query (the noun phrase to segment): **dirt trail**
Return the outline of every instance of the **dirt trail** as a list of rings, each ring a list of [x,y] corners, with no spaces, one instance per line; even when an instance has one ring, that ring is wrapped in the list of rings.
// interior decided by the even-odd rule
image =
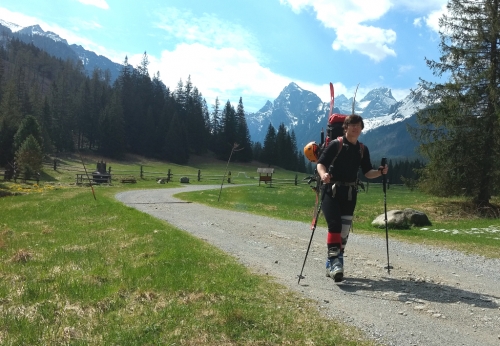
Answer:
[[[326,229],[317,227],[304,271],[305,278],[298,284],[297,277],[300,272],[311,233],[309,223],[277,220],[245,213],[217,209],[194,203],[185,203],[171,196],[177,192],[220,188],[216,186],[187,186],[182,188],[120,192],[116,197],[125,204],[163,220],[204,240],[237,257],[241,262],[256,272],[271,275],[280,283],[316,301],[319,308],[324,314],[360,328],[370,337],[386,345],[471,345],[500,345],[500,260],[488,260],[478,256],[467,256],[458,252],[407,244],[390,239],[390,257],[392,268],[390,275],[384,267],[387,263],[385,239],[357,234],[351,234],[346,250],[345,263],[345,281],[337,285],[325,275]]]

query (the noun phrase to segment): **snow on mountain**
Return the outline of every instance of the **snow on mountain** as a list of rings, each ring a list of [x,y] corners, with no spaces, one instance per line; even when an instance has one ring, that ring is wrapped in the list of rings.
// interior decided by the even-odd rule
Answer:
[[[2,25],[10,29],[12,32],[16,32],[22,29],[22,27],[14,23],[13,23],[0,19],[0,25]]]
[[[392,104],[390,110],[394,110],[387,114],[376,117],[365,119],[364,117],[364,123],[365,127],[363,131],[365,133],[369,131],[377,128],[381,126],[385,126],[396,123],[401,122],[411,117],[417,113],[419,109],[425,108],[425,104],[420,100],[420,96],[422,92],[421,89],[417,89],[415,93],[411,93],[405,97],[405,99],[401,101]]]
[[[247,123],[252,141],[263,143],[270,123],[276,129],[283,123],[288,131],[294,131],[299,149],[311,141],[320,142],[320,133],[326,129],[330,105],[328,102],[322,102],[317,95],[300,87],[295,83],[289,83],[274,102],[268,101],[258,112],[247,114]],[[359,101],[355,102],[355,113],[363,116],[365,126],[361,140],[371,142],[369,132],[384,127],[387,131],[391,131],[391,125],[401,123],[415,115],[418,109],[425,106],[420,100],[417,93],[408,95],[404,100],[398,102],[394,98],[389,88],[377,88],[372,90]],[[334,113],[348,114],[352,113],[353,96],[349,99],[344,95],[340,95],[334,98]],[[397,126],[395,131],[405,131],[405,126]]]
[[[56,42],[61,42],[67,45],[67,41],[56,34],[50,31],[45,32],[39,25],[35,25],[27,27],[18,30],[18,33],[27,35],[31,36],[35,36],[36,35],[49,38]]]

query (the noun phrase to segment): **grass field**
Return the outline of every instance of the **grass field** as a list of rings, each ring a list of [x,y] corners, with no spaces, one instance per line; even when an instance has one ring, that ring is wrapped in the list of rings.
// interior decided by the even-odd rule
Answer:
[[[324,318],[313,303],[275,283],[272,278],[252,274],[233,258],[204,242],[157,219],[121,204],[114,199],[116,192],[132,188],[168,188],[180,185],[176,182],[159,185],[154,178],[139,180],[137,184],[114,184],[95,187],[96,201],[89,186],[74,184],[74,171],[66,172],[61,170],[44,172],[51,180],[38,185],[29,183],[0,182],[0,189],[6,197],[0,199],[0,345],[373,345],[360,332]],[[74,168],[78,167],[78,160],[64,162]],[[150,162],[152,169],[163,169]]]
[[[83,171],[78,157],[67,155],[56,172],[48,167],[42,176],[48,178],[39,185],[0,181],[0,208],[0,344],[5,345],[90,345],[325,345],[370,345],[361,333],[323,318],[313,303],[289,292],[269,278],[251,274],[234,259],[202,241],[163,222],[118,203],[114,198],[115,193],[128,189],[167,188],[179,186],[178,178],[201,170],[205,176],[214,175],[214,180],[193,181],[192,184],[221,184],[226,162],[205,161],[191,162],[189,166],[180,166],[134,157],[125,162],[107,162],[113,171],[137,178],[137,184],[120,184],[118,175],[110,185],[95,186],[96,201],[89,186],[75,184],[75,171]],[[387,192],[388,209],[413,208],[426,212],[433,223],[429,229],[390,230],[390,237],[425,244],[439,245],[499,258],[498,220],[477,218],[464,210],[460,199],[448,200],[435,198],[392,185]],[[232,183],[250,185],[180,195],[181,198],[224,208],[301,221],[311,222],[316,194],[305,184],[299,185],[283,184],[258,186],[256,170],[258,166],[229,164],[231,172],[245,172],[247,177],[233,173]],[[370,185],[367,193],[360,193],[354,225],[355,232],[385,235],[385,230],[370,226],[374,217],[384,212],[383,193],[380,185]],[[175,174],[172,182],[159,185],[154,174],[140,178],[138,174],[141,166],[145,172],[157,172],[160,177],[170,168]],[[83,158],[90,171],[101,158],[87,155]],[[276,179],[293,179],[296,173],[276,170]]]

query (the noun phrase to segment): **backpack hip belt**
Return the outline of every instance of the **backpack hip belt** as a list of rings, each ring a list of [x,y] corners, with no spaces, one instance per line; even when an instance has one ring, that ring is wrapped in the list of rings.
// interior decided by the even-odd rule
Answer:
[[[348,192],[348,201],[352,201],[352,190],[354,188],[352,187],[357,188],[357,182],[346,182],[336,181],[332,183],[332,197],[335,197],[336,193],[336,187],[339,186],[347,186],[349,187]]]

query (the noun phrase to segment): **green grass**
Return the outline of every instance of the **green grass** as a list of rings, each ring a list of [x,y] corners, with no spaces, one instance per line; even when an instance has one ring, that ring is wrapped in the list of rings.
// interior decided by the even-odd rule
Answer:
[[[312,302],[286,290],[270,278],[252,274],[231,257],[202,241],[159,220],[118,203],[114,198],[115,193],[128,189],[167,188],[180,186],[178,179],[184,175],[195,175],[202,169],[202,176],[219,176],[215,179],[191,180],[191,184],[220,184],[227,162],[195,159],[188,167],[135,157],[126,162],[107,162],[115,176],[111,185],[94,186],[97,200],[93,198],[89,186],[75,184],[75,171],[83,171],[79,156],[60,157],[63,163],[56,172],[46,167],[41,185],[0,182],[0,197],[0,201],[0,345],[34,344],[118,345],[258,345],[369,345],[360,332],[323,318]],[[386,200],[388,209],[413,208],[427,213],[433,224],[429,229],[390,230],[390,237],[418,243],[436,245],[498,258],[500,241],[495,233],[479,231],[492,225],[498,228],[499,220],[479,218],[464,208],[464,200],[437,198],[391,185]],[[232,184],[250,184],[223,190],[218,202],[220,189],[181,194],[181,198],[232,210],[244,211],[277,218],[310,222],[314,213],[315,194],[308,185],[258,185],[257,165],[231,164]],[[353,232],[385,236],[385,229],[372,228],[371,221],[384,211],[384,196],[380,185],[370,184],[368,192],[359,194]],[[141,179],[138,174],[142,165],[144,171],[164,173],[170,168],[174,174],[173,182],[157,185],[154,173]],[[83,157],[89,171],[94,170],[99,157],[84,152]],[[294,179],[296,173],[277,169],[273,177],[277,179]],[[120,184],[119,176],[135,176],[138,184]],[[325,227],[325,221],[321,217],[318,225]]]
[[[476,217],[476,214],[465,208],[466,204],[464,199],[460,198],[448,199],[433,197],[417,191],[413,191],[401,186],[391,186],[386,192],[386,200],[387,210],[411,208],[426,213],[433,225],[428,227],[414,227],[404,230],[390,230],[390,236],[401,240],[430,245],[437,245],[470,253],[480,254],[487,257],[500,258],[500,220]],[[226,209],[243,211],[283,219],[307,222],[311,222],[314,211],[316,196],[313,190],[306,185],[292,186],[283,185],[274,187],[262,186],[251,186],[237,187],[223,190],[218,202],[219,191],[215,190],[177,194],[178,198]],[[361,232],[385,236],[385,229],[376,228],[370,224],[377,216],[384,213],[384,195],[381,184],[369,184],[367,193],[360,191],[354,219],[354,232]],[[327,226],[322,216],[318,222],[318,226]]]
[[[322,317],[312,302],[284,289],[270,278],[252,274],[233,258],[204,242],[157,219],[117,202],[113,196],[123,186],[97,187],[97,201],[93,199],[89,188],[46,184],[40,186],[11,184],[11,188],[24,195],[0,198],[1,219],[0,224],[0,345],[53,345],[57,344],[86,345],[243,345],[369,345],[360,333]]]

